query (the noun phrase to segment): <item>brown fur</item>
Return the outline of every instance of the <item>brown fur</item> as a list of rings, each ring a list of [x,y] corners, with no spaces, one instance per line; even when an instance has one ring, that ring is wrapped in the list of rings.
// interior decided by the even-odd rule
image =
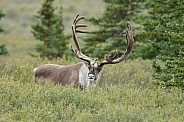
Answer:
[[[79,70],[80,68],[83,64],[83,62],[78,63],[73,65],[64,66],[52,64],[46,64],[39,67],[35,70],[35,81],[39,81],[39,80],[43,81],[50,80],[55,84],[68,85],[73,85],[77,87],[80,87],[79,80]]]

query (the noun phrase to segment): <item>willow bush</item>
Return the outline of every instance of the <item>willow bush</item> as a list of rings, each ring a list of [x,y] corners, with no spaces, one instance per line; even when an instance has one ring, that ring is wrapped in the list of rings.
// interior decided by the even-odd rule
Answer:
[[[47,60],[36,59],[32,57],[28,57],[24,59],[0,59],[0,80],[0,111],[1,109],[0,117],[0,121],[73,121],[77,122],[82,121],[144,121],[184,121],[184,104],[183,102],[184,96],[180,88],[165,89],[153,86],[151,76],[152,70],[150,65],[150,61],[140,60],[142,59],[132,60],[128,60],[116,65],[107,65],[104,67],[102,77],[97,87],[89,87],[88,90],[82,91],[75,89],[71,86],[66,86],[54,85],[50,82],[44,83],[34,83],[33,69],[38,66],[45,63],[70,64],[74,63],[60,59],[51,61]]]

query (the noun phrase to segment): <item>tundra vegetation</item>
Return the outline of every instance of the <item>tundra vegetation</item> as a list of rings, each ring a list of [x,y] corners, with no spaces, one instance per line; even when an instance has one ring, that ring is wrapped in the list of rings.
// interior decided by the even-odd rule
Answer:
[[[81,91],[70,86],[55,85],[50,82],[43,83],[39,82],[35,83],[33,69],[41,65],[48,63],[67,65],[81,62],[72,55],[70,60],[64,57],[51,60],[28,56],[28,53],[35,53],[35,45],[41,43],[33,37],[30,32],[30,24],[33,17],[41,6],[41,1],[34,0],[20,1],[15,1],[1,0],[0,8],[3,14],[0,24],[0,28],[6,30],[0,34],[0,43],[6,45],[6,51],[8,48],[9,56],[0,56],[0,121],[4,122],[11,121],[80,121],[131,121],[149,121],[153,122],[158,121],[167,121],[180,122],[184,121],[184,105],[183,82],[183,30],[183,1],[168,0],[162,1],[158,1],[154,0],[145,2],[140,0],[139,6],[133,2],[134,7],[139,8],[134,11],[129,12],[123,21],[128,20],[133,24],[133,33],[135,30],[135,45],[130,55],[125,61],[115,65],[104,66],[100,80],[96,87],[88,87],[88,90]],[[65,29],[65,33],[71,34],[71,23],[73,18],[78,12],[86,16],[99,17],[99,19],[88,19],[92,22],[88,30],[96,29],[102,32],[105,28],[105,23],[108,25],[110,32],[115,32],[111,24],[109,26],[107,17],[111,16],[118,17],[115,10],[122,12],[121,7],[123,0],[118,0],[114,1],[104,0],[106,7],[102,1],[97,0],[89,1],[78,0],[81,6],[77,6],[73,1],[63,0],[63,16]],[[107,42],[114,42],[109,34],[102,44],[97,46],[102,48],[108,46],[109,52],[113,47]],[[125,22],[119,21],[113,25],[125,26]],[[82,43],[84,47],[88,44],[95,40],[88,38],[90,40]],[[94,22],[101,26],[100,29],[91,26]],[[113,44],[120,40],[119,36],[117,37]],[[110,8],[116,8],[109,14]],[[118,47],[119,52],[125,50]],[[103,15],[102,10],[103,6],[105,11]],[[119,35],[124,36],[122,31]],[[55,0],[56,4],[61,3]],[[101,19],[106,21],[101,23]],[[124,26],[120,29],[125,30]],[[98,37],[98,33],[94,36]],[[129,5],[128,9],[132,8]],[[122,40],[123,44],[126,41]],[[93,57],[95,55],[88,55]],[[136,10],[138,14],[135,14]],[[139,23],[141,29],[139,29]]]
[[[181,89],[173,87],[174,88],[169,89],[153,86],[153,79],[151,78],[152,70],[149,60],[135,59],[137,60],[127,60],[124,62],[114,65],[104,66],[103,73],[98,85],[95,87],[89,87],[88,91],[80,91],[79,89],[75,89],[71,86],[67,86],[53,85],[52,83],[48,82],[44,84],[34,82],[33,71],[34,67],[50,61],[51,60],[44,60],[37,58],[36,60],[32,57],[28,57],[21,59],[1,59],[0,69],[1,68],[0,76],[1,80],[0,85],[0,106],[1,114],[0,121],[66,121],[173,121],[177,122],[184,121],[184,101],[183,103],[184,96]],[[73,63],[60,59],[51,62],[59,64],[62,63],[62,65]]]

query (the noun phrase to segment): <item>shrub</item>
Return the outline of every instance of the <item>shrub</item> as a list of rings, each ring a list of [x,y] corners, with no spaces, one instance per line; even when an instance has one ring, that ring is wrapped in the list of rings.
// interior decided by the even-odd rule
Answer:
[[[52,61],[37,59],[31,57],[27,57],[24,59],[15,59],[1,60],[0,67],[1,71],[0,78],[0,105],[1,115],[0,121],[73,121],[77,122],[82,121],[183,121],[184,105],[183,103],[184,97],[181,89],[177,88],[167,89],[163,89],[152,86],[152,79],[150,78],[151,70],[150,61],[145,61],[140,59],[136,60],[128,60],[117,65],[113,65],[105,66],[103,70],[103,74],[97,87],[89,87],[89,89],[85,91],[81,91],[70,86],[66,86],[54,85],[49,82],[43,84],[34,82],[33,71],[34,67],[44,63],[49,63]],[[66,64],[73,63],[62,60],[56,60],[51,63],[57,63],[62,62],[62,64]]]

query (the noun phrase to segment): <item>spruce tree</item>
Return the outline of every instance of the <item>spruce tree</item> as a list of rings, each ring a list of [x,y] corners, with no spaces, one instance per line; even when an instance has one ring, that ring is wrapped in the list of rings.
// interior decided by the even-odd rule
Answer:
[[[0,44],[0,55],[7,55],[8,53],[8,51],[5,45],[6,44]],[[1,9],[0,11],[0,21],[1,19],[1,18],[5,16],[5,15],[2,11]],[[0,26],[0,33],[4,31]]]
[[[126,28],[125,26],[126,21],[130,21],[132,24],[131,19],[132,21],[131,17],[134,13],[134,10],[139,6],[139,2],[137,2],[137,0],[128,1],[124,0],[114,0],[116,1],[108,0],[104,0],[105,4],[106,4],[104,13],[103,14],[100,18],[92,18],[88,19],[89,22],[96,26],[97,26],[98,30],[96,31],[92,31],[90,35],[88,37],[84,38],[84,40],[86,43],[86,44],[83,49],[84,53],[90,56],[98,57],[99,58],[103,58],[104,54],[106,54],[112,50],[118,50],[119,52],[119,56],[123,54],[126,48],[126,41],[124,37],[125,32]]]
[[[157,25],[156,23],[154,30],[156,31],[153,42],[157,44],[156,45],[152,43],[149,44],[152,45],[157,48],[159,52],[154,63],[155,72],[154,75],[155,78],[160,80],[159,84],[161,84],[167,86],[177,86],[182,87],[183,91],[184,89],[184,30],[184,14],[183,16],[184,8],[183,1],[167,0],[163,1],[159,0],[154,0],[148,4],[152,9],[151,17],[154,18],[153,20],[157,21]],[[157,60],[159,60],[163,61],[164,65],[159,64],[158,65]]]
[[[148,47],[141,51],[145,52],[144,53],[144,57],[149,57],[150,59],[154,59],[153,63],[154,71],[153,76],[157,79],[157,83],[163,85],[167,87],[173,86],[182,87],[184,90],[184,31],[183,33],[184,27],[184,14],[183,16],[184,8],[183,1],[167,0],[161,1],[163,0],[153,0],[151,1],[146,1],[145,6],[147,10],[148,13],[141,16],[137,19],[139,23],[143,25],[144,33],[138,36],[142,37],[142,40],[147,40],[147,46]]]
[[[54,0],[44,0],[44,4],[43,2],[42,7],[38,12],[38,14],[34,16],[34,22],[32,25],[32,29],[33,29],[32,33],[34,34],[35,38],[41,41],[42,43],[37,45],[36,50],[40,55],[40,57],[46,57],[49,59],[57,58],[58,57],[63,57],[66,53],[67,55],[68,46],[68,42],[69,36],[64,35],[64,29],[62,12],[62,8],[61,6],[57,15],[56,12],[56,8],[53,7],[53,4]]]

